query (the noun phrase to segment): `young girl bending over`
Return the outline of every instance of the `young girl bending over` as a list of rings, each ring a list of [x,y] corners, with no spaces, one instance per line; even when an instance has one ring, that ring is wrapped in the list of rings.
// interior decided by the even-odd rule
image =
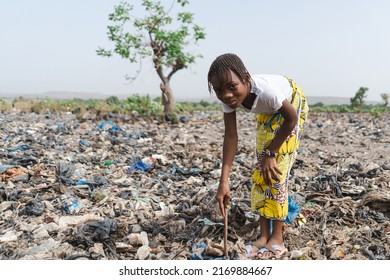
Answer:
[[[223,144],[223,155],[222,170],[216,198],[223,218],[230,199],[229,177],[237,146],[238,138],[236,119],[236,108],[242,108],[244,112],[256,114],[257,127],[256,140],[256,151],[257,163],[253,172],[251,198],[251,210],[260,213],[260,238],[246,246],[247,256],[257,256],[263,258],[279,257],[287,251],[283,243],[282,224],[288,213],[288,183],[290,170],[295,160],[303,128],[308,112],[308,106],[302,89],[293,81],[289,78],[281,75],[250,74],[241,60],[237,55],[228,53],[217,57],[210,67],[208,74],[208,85],[210,93],[214,92],[223,105],[225,130]]]

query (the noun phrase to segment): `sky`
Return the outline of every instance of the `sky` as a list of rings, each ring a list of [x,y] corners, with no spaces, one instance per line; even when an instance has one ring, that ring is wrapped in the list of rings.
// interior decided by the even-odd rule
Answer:
[[[186,69],[181,70],[172,77],[171,84],[176,100],[209,99],[210,95],[207,88],[207,74],[210,64],[218,55],[229,52],[239,55],[251,74],[278,74],[290,76],[303,88],[307,96],[353,97],[360,87],[368,87],[366,100],[381,101],[380,93],[390,93],[390,1],[386,0],[272,0],[191,0],[186,10],[194,13],[194,23],[205,28],[206,38],[197,45],[191,45],[189,49],[204,56]],[[144,60],[139,77],[131,83],[125,79],[126,75],[134,75],[139,66],[118,57],[104,58],[95,54],[98,47],[112,49],[114,45],[107,37],[108,16],[120,1],[110,0],[0,0],[0,97],[5,94],[25,95],[52,92],[79,92],[81,97],[92,98],[91,94],[123,97],[135,94],[155,96],[160,96],[159,79],[150,61]],[[134,15],[144,17],[139,0],[128,0],[135,6]],[[162,3],[171,4],[172,0],[163,0]]]

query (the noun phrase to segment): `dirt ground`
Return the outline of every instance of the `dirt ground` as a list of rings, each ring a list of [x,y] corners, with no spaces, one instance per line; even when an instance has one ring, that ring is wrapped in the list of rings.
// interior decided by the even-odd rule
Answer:
[[[181,117],[177,125],[145,120],[139,117],[111,115],[100,121],[92,113],[79,119],[71,114],[54,115],[14,114],[0,115],[0,259],[223,259],[223,239],[224,227],[215,198],[221,164],[223,129],[222,112],[195,112]],[[290,195],[300,208],[298,216],[284,227],[284,241],[288,252],[283,259],[390,259],[390,115],[375,118],[366,114],[340,114],[310,113],[290,182]],[[232,198],[229,210],[228,251],[229,259],[246,259],[244,249],[246,243],[256,239],[259,233],[257,214],[250,212],[251,175],[254,163],[255,129],[253,116],[241,112],[238,116],[239,144],[231,175]]]

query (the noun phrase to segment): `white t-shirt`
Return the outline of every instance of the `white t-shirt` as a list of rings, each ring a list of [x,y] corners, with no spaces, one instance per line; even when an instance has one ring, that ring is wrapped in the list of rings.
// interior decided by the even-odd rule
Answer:
[[[239,106],[247,112],[258,114],[275,114],[281,108],[283,100],[290,100],[292,93],[292,89],[290,83],[285,76],[279,75],[258,74],[256,75],[251,75],[252,80],[251,88],[250,92],[256,94],[256,97],[252,107],[250,110],[241,105]],[[223,112],[228,113],[235,111],[235,110],[223,103]]]

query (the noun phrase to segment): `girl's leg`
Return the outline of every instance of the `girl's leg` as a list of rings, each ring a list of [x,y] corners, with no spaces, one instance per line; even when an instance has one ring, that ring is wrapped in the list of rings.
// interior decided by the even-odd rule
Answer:
[[[259,238],[260,243],[266,245],[270,237],[270,220],[262,216],[260,216],[260,240]]]
[[[251,252],[256,253],[260,250],[258,249],[260,249],[266,245],[269,239],[270,235],[270,220],[267,219],[261,216],[260,217],[260,235],[259,239],[255,241],[256,246],[255,244],[250,245],[252,248]]]
[[[262,254],[261,253],[261,258],[263,258],[267,259],[272,257],[275,255],[279,254],[283,254],[286,250],[286,249],[283,243],[283,222],[278,220],[273,220],[273,226],[272,233],[265,247],[271,251],[267,251]]]

